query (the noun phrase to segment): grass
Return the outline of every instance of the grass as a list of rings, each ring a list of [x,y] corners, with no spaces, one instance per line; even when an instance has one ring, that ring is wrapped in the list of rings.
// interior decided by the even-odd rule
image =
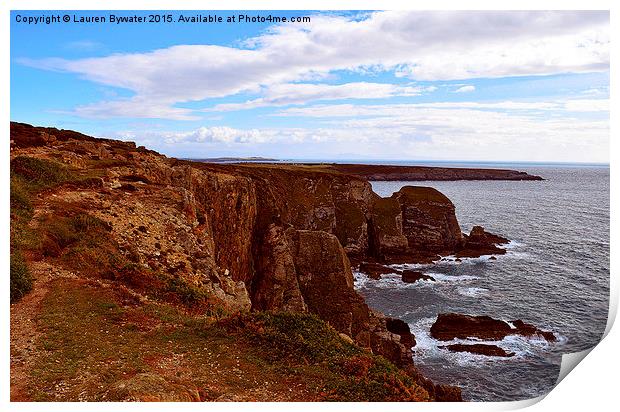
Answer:
[[[205,292],[204,288],[202,288],[189,282],[183,278],[179,277],[168,277],[166,281],[167,285],[166,290],[177,295],[182,304],[189,306],[193,306],[203,304],[209,300],[209,295]]]
[[[33,203],[38,193],[43,190],[51,188],[67,181],[74,180],[75,176],[66,166],[54,161],[25,156],[17,156],[10,162],[10,208],[11,230],[10,234],[11,252],[11,275],[10,290],[11,302],[16,301],[25,295],[32,287],[33,280],[29,273],[24,253],[32,249],[38,249],[41,245],[39,233],[28,226],[34,210]]]
[[[230,329],[237,329],[252,343],[252,347],[257,349],[255,355],[267,365],[299,375],[312,377],[316,390],[321,392],[323,399],[327,400],[350,401],[418,401],[428,400],[428,393],[414,382],[409,376],[382,357],[374,355],[342,339],[335,329],[313,314],[282,312],[259,312],[234,317],[222,322]]]
[[[243,344],[219,327],[212,318],[192,315],[172,306],[155,303],[140,305],[127,303],[127,296],[111,288],[102,288],[95,283],[82,280],[60,279],[51,283],[51,289],[42,302],[42,311],[38,320],[44,335],[36,342],[39,352],[31,372],[29,395],[39,401],[61,400],[74,401],[79,399],[92,401],[115,400],[114,384],[142,373],[158,374],[168,379],[180,379],[188,386],[194,386],[216,397],[227,391],[231,393],[241,392],[254,385],[254,380],[269,381],[273,376],[267,377],[246,359]],[[242,377],[238,372],[239,367],[248,373]]]
[[[32,289],[33,280],[29,270],[20,251],[16,250],[10,254],[10,301],[13,303],[21,298]]]
[[[42,190],[65,182],[74,178],[73,174],[67,167],[60,163],[49,160],[26,156],[18,156],[11,160],[10,169],[12,175],[20,178],[28,187],[30,191]]]
[[[42,217],[39,223],[40,230],[43,240],[43,255],[59,257],[70,246],[75,246],[75,250],[92,249],[100,249],[109,235],[111,229],[107,223],[96,217],[81,211],[67,211],[68,216],[59,216],[55,214],[49,214]],[[88,261],[83,263],[89,266],[93,266],[92,263],[100,264],[104,263],[99,259],[94,262]],[[77,257],[81,260],[87,257],[81,254]]]
[[[309,314],[260,312],[233,316],[219,321],[210,316],[196,315],[170,305],[156,303],[138,304],[119,289],[102,287],[91,281],[59,278],[50,285],[50,291],[42,301],[38,323],[43,333],[36,342],[37,350],[29,382],[28,394],[32,399],[41,401],[122,400],[122,396],[114,389],[119,381],[125,382],[138,374],[158,375],[189,388],[195,388],[204,400],[235,397],[245,400],[327,400],[362,401],[426,400],[428,395],[405,374],[381,357],[372,354],[342,339],[335,330],[317,317]],[[151,397],[164,389],[155,386],[145,388]]]

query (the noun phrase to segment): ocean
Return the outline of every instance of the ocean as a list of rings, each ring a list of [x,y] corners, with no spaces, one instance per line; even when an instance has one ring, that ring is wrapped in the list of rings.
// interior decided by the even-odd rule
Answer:
[[[377,281],[355,273],[355,286],[371,307],[408,323],[416,337],[417,345],[413,349],[415,363],[424,375],[437,382],[462,386],[464,399],[472,401],[501,401],[527,399],[547,393],[554,386],[559,372],[562,354],[584,350],[598,343],[605,329],[609,302],[609,167],[600,165],[458,164],[441,163],[442,166],[501,167],[515,169],[542,176],[546,180],[542,181],[371,182],[375,192],[382,196],[389,196],[404,185],[432,186],[452,199],[462,231],[468,233],[473,225],[483,225],[487,231],[509,238],[508,253],[493,260],[484,257],[456,262],[450,258],[432,265],[408,265],[433,276],[438,282],[424,281],[405,285],[398,276],[388,275]],[[519,319],[556,334],[558,342],[549,344],[545,340],[510,337],[498,342],[490,342],[517,354],[511,358],[496,358],[464,353],[453,353],[438,347],[447,344],[430,338],[429,330],[439,313],[448,312],[489,316],[508,321]]]

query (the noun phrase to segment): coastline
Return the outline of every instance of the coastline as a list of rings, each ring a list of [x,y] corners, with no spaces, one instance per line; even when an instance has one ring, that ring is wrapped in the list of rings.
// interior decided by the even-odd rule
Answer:
[[[62,163],[86,178],[55,189],[53,203],[44,197],[37,200],[37,209],[58,219],[74,218],[64,208],[78,201],[81,210],[103,221],[119,246],[111,244],[110,248],[137,246],[131,253],[136,262],[152,271],[165,269],[189,285],[199,284],[206,303],[215,301],[229,313],[244,313],[250,310],[314,313],[355,344],[387,359],[403,370],[434,400],[461,400],[459,388],[433,383],[418,372],[413,363],[410,341],[415,338],[408,329],[393,328],[391,319],[372,311],[354,290],[351,268],[362,262],[393,263],[430,262],[445,254],[460,253],[468,258],[503,251],[495,245],[508,241],[476,227],[469,235],[462,234],[449,199],[434,189],[408,186],[387,199],[377,196],[366,179],[338,169],[303,165],[225,164],[198,163],[168,158],[130,143],[88,137],[75,132],[12,124],[12,171],[29,174],[27,157]],[[161,241],[162,225],[176,214],[176,207],[184,223],[175,223],[175,231],[192,233],[183,251],[177,250],[170,261],[174,243]],[[146,293],[144,289],[121,279],[120,283],[138,293]],[[147,273],[135,273],[142,279],[138,283],[154,286]],[[211,245],[196,262],[199,244]],[[43,258],[45,262],[63,267],[63,263]],[[213,274],[206,278],[201,274],[207,268]],[[86,265],[84,276],[94,269]],[[101,207],[113,200],[113,206]],[[177,266],[175,262],[188,262]]]

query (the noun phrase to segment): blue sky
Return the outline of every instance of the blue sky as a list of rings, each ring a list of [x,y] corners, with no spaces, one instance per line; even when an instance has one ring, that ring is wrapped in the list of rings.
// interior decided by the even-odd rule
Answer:
[[[16,21],[25,17],[57,14],[107,16],[109,12],[13,12],[11,18],[11,119],[17,121],[77,130],[91,135],[136,141],[170,156],[191,157],[250,156],[307,159],[359,159],[609,162],[609,15],[601,12],[247,12],[264,16],[311,16],[311,22],[281,24],[259,23],[177,23],[180,12],[171,12],[174,23],[146,24],[28,24]],[[117,15],[146,15],[154,12],[113,12]],[[210,12],[225,18],[240,12]],[[191,17],[199,12],[182,12]]]

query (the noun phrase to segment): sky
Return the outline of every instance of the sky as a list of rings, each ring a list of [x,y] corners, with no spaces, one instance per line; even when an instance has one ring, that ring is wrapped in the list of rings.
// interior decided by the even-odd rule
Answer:
[[[169,156],[191,158],[264,156],[284,159],[510,161],[557,162],[609,162],[609,13],[592,11],[474,11],[448,12],[394,11],[307,12],[255,11],[243,14],[284,17],[311,17],[304,22],[225,23],[227,18],[243,12],[159,12],[173,15],[170,23],[109,23],[109,16],[145,16],[158,12],[59,12],[15,11],[11,13],[11,119],[36,125],[71,129],[95,136],[134,141]],[[177,20],[198,14],[222,16],[224,23],[185,23]],[[26,18],[69,14],[71,22],[28,24]],[[105,16],[106,23],[73,23],[74,17]]]

